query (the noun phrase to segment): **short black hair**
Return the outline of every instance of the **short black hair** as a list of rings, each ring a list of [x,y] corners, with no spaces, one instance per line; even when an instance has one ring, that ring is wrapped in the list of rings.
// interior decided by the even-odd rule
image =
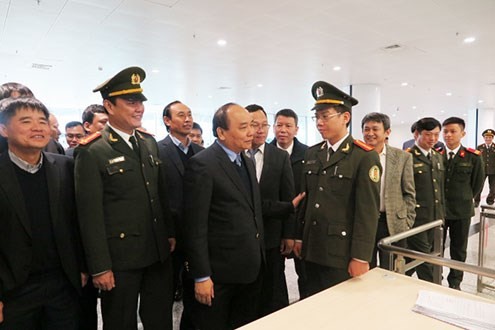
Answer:
[[[0,100],[11,97],[13,92],[17,92],[19,94],[19,98],[20,97],[28,98],[26,97],[32,98],[35,96],[34,95],[30,89],[26,86],[19,83],[13,82],[8,82],[10,83],[5,83],[1,85],[0,86]]]
[[[363,129],[365,124],[370,121],[381,123],[382,123],[385,131],[389,129],[390,129],[391,125],[390,119],[388,115],[378,112],[372,112],[365,115],[361,122],[361,128]]]
[[[29,108],[37,110],[42,112],[48,121],[50,113],[46,106],[34,97],[29,97],[27,98],[7,98],[0,101],[0,123],[5,125],[9,122],[12,117],[16,114],[19,109],[25,108]]]
[[[266,118],[267,116],[267,115],[265,111],[262,106],[261,106],[257,104],[251,104],[245,107],[245,109],[250,113],[252,113],[258,111],[262,111],[265,115]]]
[[[82,121],[83,123],[87,122],[92,125],[94,118],[94,114],[97,113],[106,113],[106,111],[103,105],[97,104],[94,104],[90,105],[83,111],[82,116]]]
[[[291,109],[282,109],[277,112],[275,116],[275,123],[279,115],[280,116],[289,117],[294,118],[296,126],[298,125],[298,117],[296,113],[296,112]]]
[[[203,132],[202,128],[198,123],[194,122],[193,123],[192,129],[196,129],[200,130],[201,134],[203,134]]]
[[[415,130],[416,132],[417,126],[417,122],[414,122],[411,126],[410,130],[412,131],[410,132],[414,134]]]
[[[441,125],[439,121],[437,119],[430,117],[424,117],[416,122],[416,129],[420,134],[423,130],[430,131],[437,127],[441,130]]]
[[[66,129],[71,128],[79,126],[83,127],[83,124],[81,122],[77,121],[70,121],[72,122],[68,122],[65,126],[65,130],[68,130]]]
[[[214,137],[218,138],[217,129],[217,128],[221,128],[225,130],[229,130],[229,124],[227,111],[233,106],[238,105],[235,103],[231,102],[221,106],[215,113],[212,120],[212,129]]]
[[[163,110],[162,117],[167,117],[171,119],[170,111],[172,106],[176,104],[180,104],[183,102],[176,100],[172,102],[171,102],[165,106]]]
[[[443,121],[442,126],[445,126],[451,124],[459,124],[464,131],[465,127],[465,122],[462,118],[456,117],[449,117]]]

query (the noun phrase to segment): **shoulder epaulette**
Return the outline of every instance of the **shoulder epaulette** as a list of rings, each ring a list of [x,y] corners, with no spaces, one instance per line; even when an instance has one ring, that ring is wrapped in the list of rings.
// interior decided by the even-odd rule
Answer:
[[[85,145],[97,139],[97,138],[101,137],[101,132],[96,132],[84,138],[79,141],[79,145]]]
[[[360,140],[354,140],[354,144],[361,148],[362,149],[366,151],[371,151],[375,149],[371,146]]]
[[[480,156],[481,154],[482,153],[478,150],[471,148],[466,148],[467,151],[476,155]]]
[[[320,142],[319,142],[314,145],[308,147],[308,149],[314,148],[317,147],[322,148],[322,146],[326,146],[326,142],[325,140]]]
[[[148,134],[146,135],[154,136],[154,134],[153,134],[150,132],[149,132],[145,129],[141,127],[135,129],[141,133]]]
[[[408,147],[409,148],[405,149],[406,152],[411,153],[412,152],[412,148]]]

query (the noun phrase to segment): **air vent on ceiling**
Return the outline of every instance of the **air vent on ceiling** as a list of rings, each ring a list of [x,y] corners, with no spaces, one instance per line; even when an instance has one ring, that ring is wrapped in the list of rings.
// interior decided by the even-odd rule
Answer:
[[[397,44],[393,44],[382,48],[383,50],[388,51],[393,51],[398,50],[404,48],[401,45]]]
[[[52,65],[46,64],[37,63],[33,63],[32,66],[32,68],[44,70],[50,70],[52,67]]]
[[[222,86],[217,89],[222,90],[229,90],[232,88],[227,86],[226,86]]]

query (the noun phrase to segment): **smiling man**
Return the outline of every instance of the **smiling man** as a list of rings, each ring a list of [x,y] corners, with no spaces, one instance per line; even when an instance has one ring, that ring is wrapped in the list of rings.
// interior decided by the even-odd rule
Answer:
[[[145,73],[140,67],[131,67],[123,70],[96,88],[93,92],[100,92],[109,121],[105,128],[81,141],[75,153],[76,157],[75,175],[78,216],[87,262],[95,287],[101,290],[101,301],[104,329],[137,329],[138,296],[140,300],[139,312],[145,329],[172,329],[172,267],[170,255],[175,245],[173,222],[169,212],[168,199],[165,193],[161,165],[158,155],[157,143],[151,135],[140,130],[146,98],[142,93],[141,81],[145,79]]]
[[[84,284],[86,276],[81,276],[82,253],[79,249],[75,208],[72,159],[61,155],[41,152],[50,140],[49,114],[47,108],[35,98],[19,98],[0,101],[0,134],[8,141],[8,151],[0,155],[0,329],[79,329],[79,305],[78,292]]]
[[[195,301],[193,307],[192,320],[196,329],[226,330],[236,328],[256,319],[261,286],[262,266],[264,257],[263,228],[260,194],[252,161],[244,155],[244,150],[251,148],[253,137],[250,114],[242,107],[233,103],[228,103],[219,108],[215,113],[212,121],[213,133],[217,140],[209,147],[191,158],[187,163],[184,178],[184,199],[185,211],[184,232],[186,248],[186,270],[195,281],[194,286]]]
[[[372,260],[370,265],[372,268],[377,266],[377,253],[379,252],[380,267],[386,269],[391,269],[390,254],[383,251],[378,251],[377,244],[380,240],[391,235],[394,235],[412,228],[415,217],[415,190],[412,161],[412,156],[406,152],[390,146],[386,144],[386,140],[391,133],[390,118],[382,113],[374,112],[368,114],[362,119],[361,124],[364,139],[367,144],[373,146],[379,156],[383,171],[381,176],[380,199],[380,213]],[[406,241],[403,240],[393,244],[402,247],[406,247]]]
[[[355,99],[327,82],[319,81],[312,86],[312,93],[316,101],[314,108],[316,125],[324,141],[308,149],[303,167],[302,191],[306,192],[306,197],[298,214],[300,229],[298,235],[301,240],[296,242],[295,253],[302,256],[306,262],[306,268],[308,291],[310,295],[316,293],[353,277],[361,275],[368,271],[372,255],[379,213],[380,179],[381,167],[378,155],[373,148],[358,140],[354,140],[347,130],[351,119],[351,108],[359,102]]]

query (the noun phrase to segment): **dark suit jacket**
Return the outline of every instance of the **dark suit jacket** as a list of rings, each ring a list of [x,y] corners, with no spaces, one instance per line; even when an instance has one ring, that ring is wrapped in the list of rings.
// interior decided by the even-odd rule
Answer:
[[[294,179],[295,190],[296,194],[302,192],[301,187],[301,179],[303,170],[303,166],[305,153],[308,148],[308,146],[298,141],[298,139],[294,137],[294,144],[292,152],[290,156],[291,165]],[[271,143],[272,145],[277,146],[277,142],[275,138]]]
[[[123,271],[146,267],[157,261],[164,261],[170,255],[170,246],[167,238],[174,237],[173,223],[168,208],[168,203],[163,182],[161,163],[156,142],[151,135],[137,131],[137,140],[140,152],[140,159],[125,141],[107,125],[102,131],[82,141],[75,151],[75,178],[78,216],[83,244],[90,273],[95,274],[108,270]]]
[[[186,252],[186,260],[185,267],[191,278],[198,278],[210,276],[215,283],[250,283],[255,281],[259,273],[263,257],[263,226],[260,197],[253,163],[241,152],[242,157],[249,173],[253,195],[251,198],[238,172],[226,153],[216,141],[211,146],[194,156],[188,161],[184,177],[184,213]]]
[[[475,215],[474,209],[473,198],[482,190],[485,177],[484,170],[481,156],[476,154],[477,151],[462,146],[449,164],[448,155],[444,152],[445,174],[445,204],[446,214],[445,218],[450,220],[459,219],[468,219]]]
[[[57,141],[53,139],[50,139],[49,143],[47,145],[44,149],[44,151],[52,153],[65,155],[65,152],[63,146]]]
[[[0,156],[0,291],[0,301],[5,292],[21,286],[28,278],[33,254],[31,242],[31,227],[22,192],[15,173],[14,166],[7,152]],[[52,224],[53,235],[63,270],[76,290],[80,291],[81,285],[82,258],[76,220],[73,178],[73,162],[70,158],[54,154],[44,153],[43,166],[45,170],[49,193],[50,213]]]
[[[264,227],[265,241],[265,248],[268,249],[279,247],[282,238],[295,238],[295,218],[292,200],[295,196],[294,182],[288,153],[270,144],[265,144],[263,158],[263,166],[260,178],[259,186],[262,203],[262,211]]]
[[[182,242],[183,194],[183,178],[185,169],[177,149],[169,135],[165,138],[158,142],[159,156],[162,162],[164,171],[162,172],[165,178],[165,179],[170,210],[174,221],[176,232],[177,248],[181,248]],[[192,142],[190,145],[195,155],[204,148]]]

